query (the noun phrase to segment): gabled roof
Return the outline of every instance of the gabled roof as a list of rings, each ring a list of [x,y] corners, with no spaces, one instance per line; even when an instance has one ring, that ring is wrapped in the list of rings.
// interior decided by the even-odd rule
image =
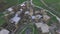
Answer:
[[[0,32],[0,34],[9,34],[9,31],[5,29],[2,29]]]
[[[17,14],[12,18],[11,19],[11,23],[15,22],[15,24],[18,24],[19,20],[22,18],[17,16],[19,15]]]
[[[11,11],[14,9],[11,7],[6,10]]]
[[[22,5],[21,3],[21,6],[25,6],[24,2]]]
[[[44,33],[50,32],[49,31],[49,26],[47,24],[41,23],[35,23],[37,27],[37,28],[41,28],[43,34]]]
[[[20,11],[23,11],[23,9],[20,9]]]
[[[35,16],[39,18],[39,19],[43,16],[39,14]]]
[[[35,16],[31,16],[33,20],[34,18],[35,20]]]
[[[60,34],[60,29],[56,31],[56,32]]]
[[[27,11],[26,10],[25,14],[29,14],[31,12]]]

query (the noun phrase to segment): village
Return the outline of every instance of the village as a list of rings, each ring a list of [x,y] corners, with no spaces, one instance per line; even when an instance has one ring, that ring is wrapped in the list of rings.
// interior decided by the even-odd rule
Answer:
[[[55,24],[52,24],[52,26],[47,25],[47,23],[50,19],[50,15],[49,17],[44,9],[40,9],[36,7],[32,6],[30,2],[22,2],[24,3],[14,6],[11,7],[5,10],[7,11],[3,14],[5,14],[4,18],[5,18],[6,23],[3,24],[0,28],[1,29],[0,32],[2,34],[2,33],[5,34],[18,34],[19,31],[23,31],[21,30],[24,29],[27,25],[29,27],[30,24],[32,24],[36,26],[39,32],[39,33],[44,34],[50,34],[50,32],[54,32],[54,28],[55,30],[57,28]],[[60,33],[57,29],[56,34]],[[28,34],[30,33],[25,33]],[[51,33],[54,34],[56,33]],[[30,30],[29,32],[31,32]],[[33,33],[32,32],[32,34],[33,34]]]

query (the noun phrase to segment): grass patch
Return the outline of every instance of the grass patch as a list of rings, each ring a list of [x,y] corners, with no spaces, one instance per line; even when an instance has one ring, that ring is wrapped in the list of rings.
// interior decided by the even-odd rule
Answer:
[[[59,23],[57,19],[55,18],[57,17],[55,17],[49,13],[46,13],[51,17],[47,24],[50,26],[52,23]]]
[[[43,5],[45,4],[42,4],[40,0],[33,0],[33,3],[37,6],[41,6],[39,7],[47,8]]]
[[[4,24],[5,23],[5,19],[0,17],[0,26]]]
[[[19,0],[19,4],[25,1],[27,0]]]

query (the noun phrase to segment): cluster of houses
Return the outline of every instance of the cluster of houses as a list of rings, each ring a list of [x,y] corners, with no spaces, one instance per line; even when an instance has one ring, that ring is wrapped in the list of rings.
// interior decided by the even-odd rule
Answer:
[[[32,20],[32,23],[35,23],[36,27],[44,34],[48,34],[49,32],[50,25],[49,27],[46,23],[50,18],[50,16],[48,16],[44,9],[38,9],[40,10],[34,9],[36,8],[31,5],[29,4],[31,3],[25,3],[25,2],[20,5],[14,6],[7,9],[8,12],[12,14],[6,14],[5,18],[6,18],[7,23],[8,21],[8,25],[5,26],[4,24],[4,27],[1,31],[0,29],[0,34],[9,34],[11,30],[13,33],[13,31],[17,31],[15,30],[20,26],[17,26],[21,24],[19,24],[22,20],[26,20],[25,21],[29,19]],[[56,31],[58,32],[60,30]],[[29,22],[29,21],[28,20],[28,22]],[[22,24],[23,24],[23,23],[22,22]],[[13,29],[13,27],[14,27],[14,28]],[[5,29],[4,30],[4,28],[5,28]],[[59,33],[60,33],[60,32],[59,32]]]

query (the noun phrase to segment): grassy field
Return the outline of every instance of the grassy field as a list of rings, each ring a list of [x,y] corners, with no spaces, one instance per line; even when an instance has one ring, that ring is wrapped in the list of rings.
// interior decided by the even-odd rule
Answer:
[[[59,23],[57,19],[55,19],[57,18],[51,15],[52,14],[47,13],[49,17],[50,16],[51,17],[47,24],[50,26],[52,23]]]
[[[21,3],[27,0],[19,0],[19,3]]]
[[[0,17],[0,26],[4,24],[5,23],[5,19]]]
[[[33,3],[37,6],[39,6],[45,8],[47,7],[43,6],[45,5],[41,3],[40,0],[33,0]]]
[[[1,16],[5,14],[0,13],[0,21],[0,25],[2,25],[5,21],[3,17],[1,17]]]

